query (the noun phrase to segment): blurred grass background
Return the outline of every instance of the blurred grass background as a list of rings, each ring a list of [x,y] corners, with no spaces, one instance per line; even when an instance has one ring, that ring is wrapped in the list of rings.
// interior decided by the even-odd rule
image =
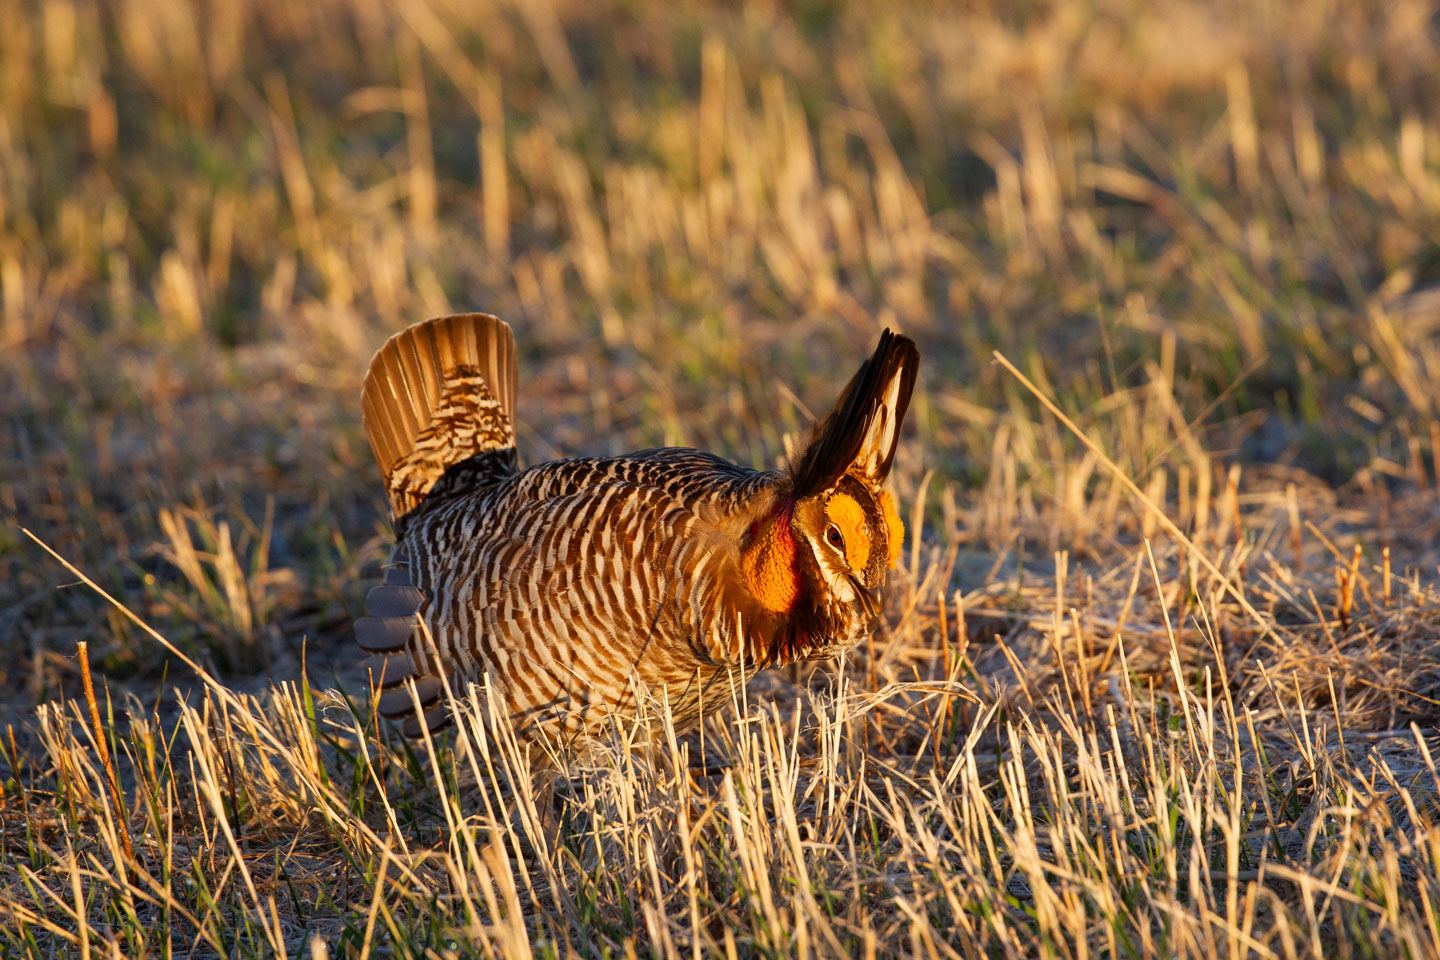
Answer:
[[[155,671],[160,661],[83,597],[49,591],[57,576],[15,533],[28,525],[110,585],[138,591],[232,669],[260,662],[233,645],[269,626],[289,637],[338,630],[383,534],[382,498],[358,424],[355,392],[371,349],[407,322],[452,310],[495,311],[516,326],[523,355],[522,446],[528,460],[683,442],[763,465],[824,405],[884,324],[916,336],[927,359],[909,467],[935,470],[963,506],[1002,479],[1024,508],[971,525],[977,543],[1003,542],[1077,483],[1083,499],[1101,478],[1057,475],[1074,440],[1013,425],[1033,406],[988,358],[1000,348],[1087,424],[1135,476],[1190,468],[1166,421],[1183,417],[1218,462],[1285,464],[1334,486],[1428,475],[1440,387],[1440,150],[1435,9],[1421,2],[1156,2],[676,4],[641,2],[444,3],[2,0],[0,18],[0,505],[0,687],[47,690],[74,635],[85,635],[113,671]],[[1178,403],[1152,430],[1131,399],[1161,378]]]

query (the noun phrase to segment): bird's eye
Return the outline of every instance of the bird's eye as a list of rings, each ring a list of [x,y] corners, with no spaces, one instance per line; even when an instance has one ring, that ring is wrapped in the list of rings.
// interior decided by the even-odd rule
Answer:
[[[837,526],[831,525],[826,532],[826,538],[828,543],[835,548],[843,551],[844,547],[844,540]]]

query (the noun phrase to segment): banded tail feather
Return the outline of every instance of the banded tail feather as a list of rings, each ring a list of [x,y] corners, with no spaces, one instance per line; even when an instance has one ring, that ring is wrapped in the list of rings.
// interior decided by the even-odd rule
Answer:
[[[462,314],[422,321],[391,337],[372,358],[361,395],[364,427],[384,479],[393,514],[397,519],[414,510],[450,469],[465,462],[472,479],[499,479],[515,470],[514,416],[517,388],[516,346],[511,328],[498,318],[483,314]]]

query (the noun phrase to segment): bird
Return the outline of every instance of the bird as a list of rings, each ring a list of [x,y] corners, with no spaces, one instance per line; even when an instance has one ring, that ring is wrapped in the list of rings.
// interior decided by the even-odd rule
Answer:
[[[659,708],[670,710],[675,730],[684,732],[726,702],[759,670],[801,661],[835,659],[872,634],[880,619],[888,570],[896,566],[905,534],[894,496],[886,486],[917,375],[919,354],[914,341],[887,328],[826,417],[785,464],[759,471],[694,448],[666,447],[607,457],[576,457],[520,467],[516,452],[517,345],[510,326],[492,315],[468,313],[421,321],[390,337],[373,357],[360,394],[364,429],[383,478],[396,536],[381,583],[367,591],[365,615],[353,624],[379,714],[399,722],[410,737],[449,723],[448,693],[478,685],[523,739],[565,743],[595,737]]]

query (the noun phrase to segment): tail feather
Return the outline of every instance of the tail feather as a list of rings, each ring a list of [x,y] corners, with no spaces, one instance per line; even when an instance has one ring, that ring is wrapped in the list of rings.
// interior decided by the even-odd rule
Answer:
[[[903,420],[915,385],[919,360],[918,351],[913,341],[888,329],[883,332],[875,350],[850,381],[833,411],[816,429],[809,444],[790,469],[794,492],[803,497],[834,485],[847,473],[860,475],[873,486],[884,482],[891,468]]]
[[[463,314],[422,321],[391,337],[373,357],[361,396],[363,418],[368,439],[384,477],[392,510],[397,518],[413,510],[450,467],[485,453],[497,452],[496,469],[502,473],[513,461],[517,371],[515,341],[509,325],[486,314]]]

